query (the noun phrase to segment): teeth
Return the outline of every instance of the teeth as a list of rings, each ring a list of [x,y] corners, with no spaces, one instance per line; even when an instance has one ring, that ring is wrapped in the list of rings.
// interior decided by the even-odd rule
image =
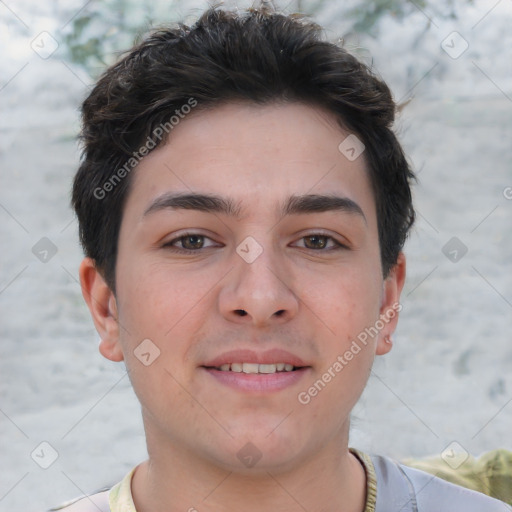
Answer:
[[[293,370],[294,366],[290,364],[286,363],[267,364],[247,363],[227,363],[222,365],[218,368],[222,371],[231,371],[239,373],[243,372],[247,374],[270,374],[284,371],[289,372]]]
[[[259,364],[249,363],[243,363],[243,372],[246,373],[254,373],[252,374],[258,373]]]
[[[229,366],[231,366],[231,371],[240,373],[241,372],[243,371],[243,364],[241,363],[233,363]]]
[[[275,373],[277,369],[276,365],[274,364],[260,364],[259,367],[259,373],[267,373],[265,374]]]

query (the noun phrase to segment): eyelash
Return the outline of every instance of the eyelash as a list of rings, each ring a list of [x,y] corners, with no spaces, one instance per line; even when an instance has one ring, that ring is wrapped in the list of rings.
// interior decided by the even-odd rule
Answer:
[[[173,244],[189,237],[201,237],[205,240],[211,240],[211,238],[205,235],[198,233],[185,233],[165,243],[162,247],[173,252],[184,254],[196,254],[213,246],[196,249],[187,249],[174,246]],[[334,246],[327,249],[323,248],[319,249],[310,249],[306,247],[302,248],[309,251],[320,252],[326,252],[342,250],[348,250],[348,247],[338,241],[332,236],[321,233],[311,233],[300,238],[300,240],[310,237],[321,237],[325,239],[330,240],[334,243]]]

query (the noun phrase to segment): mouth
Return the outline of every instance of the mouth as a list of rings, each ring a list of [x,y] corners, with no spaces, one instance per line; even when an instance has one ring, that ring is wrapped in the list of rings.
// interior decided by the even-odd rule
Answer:
[[[280,363],[263,364],[242,362],[240,363],[226,363],[219,366],[205,366],[206,369],[224,372],[229,372],[251,374],[270,374],[295,371],[305,367],[295,366],[289,363],[280,362]]]
[[[312,367],[296,355],[279,349],[275,349],[260,353],[250,350],[237,350],[225,353],[207,362],[200,367],[213,381],[238,392],[265,394],[272,392],[276,392],[295,385],[312,371]]]
[[[200,367],[208,377],[214,380],[209,382],[208,387],[212,381],[220,384],[224,387],[230,388],[238,393],[247,393],[259,395],[266,394],[279,391],[296,386],[298,382],[311,372],[311,367],[295,367],[291,365],[285,365],[282,370],[277,370],[283,363],[259,365],[251,363],[233,363],[222,365],[225,369],[221,369],[218,367]],[[286,369],[286,367],[291,367],[291,369]],[[271,372],[268,371],[276,369]]]

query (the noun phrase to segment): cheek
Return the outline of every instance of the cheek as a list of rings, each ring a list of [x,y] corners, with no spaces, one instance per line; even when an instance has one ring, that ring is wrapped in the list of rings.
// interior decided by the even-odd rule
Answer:
[[[150,390],[159,389],[169,389],[168,399],[174,403],[179,402],[182,391],[179,384],[189,382],[192,367],[186,364],[187,353],[194,342],[196,333],[204,324],[208,311],[212,306],[208,293],[214,283],[211,271],[209,278],[201,275],[193,277],[189,273],[181,273],[164,265],[148,265],[146,272],[127,272],[121,277],[125,277],[120,294],[126,300],[119,306],[119,320],[123,327],[121,331],[121,341],[126,363],[135,392],[143,404],[154,404],[148,408],[159,407]]]
[[[197,300],[187,287],[161,272],[153,272],[149,267],[148,272],[137,274],[133,273],[125,279],[122,291],[125,300],[119,308],[119,320],[122,326],[121,333],[121,343],[131,383],[139,400],[148,413],[165,418],[170,414],[169,407],[174,406],[186,399],[186,394],[180,384],[185,382],[187,377],[183,361],[187,346],[188,339],[186,331],[191,329],[190,323],[194,315],[193,305]],[[155,390],[166,390],[162,393],[155,393]]]
[[[323,320],[319,324],[318,342],[321,353],[321,363],[311,388],[306,394],[315,397],[314,401],[319,411],[333,403],[340,404],[336,411],[341,422],[357,401],[368,379],[374,359],[376,338],[368,335],[368,328],[372,326],[379,317],[380,295],[379,280],[364,272],[352,272],[341,276],[335,280],[331,280],[329,287],[331,294],[316,294],[313,311]]]
[[[172,337],[173,332],[180,329],[181,322],[186,320],[195,307],[201,302],[208,290],[207,283],[203,280],[185,278],[177,271],[169,268],[146,265],[146,272],[127,272],[122,288],[120,286],[120,295],[126,299],[120,306],[120,311],[129,333],[139,336],[154,337],[164,342],[167,338]]]
[[[325,323],[330,327],[333,334],[343,342],[355,337],[364,329],[375,322],[379,315],[381,288],[380,276],[374,276],[367,269],[346,271],[340,268],[340,276],[331,275],[329,279],[324,280],[322,287],[310,295],[309,300],[315,312],[319,317],[328,319]]]

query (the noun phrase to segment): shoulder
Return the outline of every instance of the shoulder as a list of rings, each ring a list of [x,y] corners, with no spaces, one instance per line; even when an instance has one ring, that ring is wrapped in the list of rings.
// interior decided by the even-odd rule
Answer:
[[[450,512],[456,508],[468,512],[510,512],[512,509],[505,503],[478,492],[449,482],[420,470],[401,465],[400,468],[411,483],[415,490],[418,507],[418,511],[423,511]]]
[[[91,494],[82,496],[53,509],[48,510],[47,512],[111,512],[111,503],[113,510],[122,510],[126,512],[136,512],[131,493],[131,480],[134,473],[138,466],[134,466],[125,476],[120,482],[111,487],[106,487]]]
[[[503,502],[480,493],[448,482],[423,471],[405,466],[387,457],[372,455],[372,461],[374,465],[377,477],[377,501],[376,512],[389,510],[389,506],[408,512],[450,512],[461,510],[465,512],[512,512],[512,508]]]
[[[47,512],[110,512],[109,501],[109,495],[110,489],[105,489],[89,495],[76,498],[76,499],[65,503],[60,506],[48,510]]]

